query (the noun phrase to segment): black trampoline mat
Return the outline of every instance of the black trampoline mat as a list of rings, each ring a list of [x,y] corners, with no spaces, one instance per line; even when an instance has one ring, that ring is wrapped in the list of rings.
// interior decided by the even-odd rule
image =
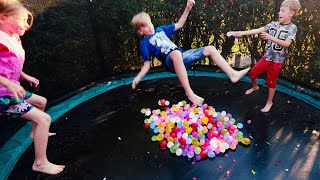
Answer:
[[[170,78],[145,81],[140,83],[137,91],[132,91],[130,85],[117,88],[89,100],[79,105],[61,117],[52,124],[50,132],[58,132],[56,136],[50,137],[47,151],[48,159],[54,163],[65,164],[67,168],[60,174],[53,176],[31,171],[31,167],[34,160],[34,149],[32,144],[21,157],[10,175],[9,179],[100,179],[163,179],[167,180],[176,179],[248,179],[320,179],[319,134],[313,134],[312,130],[320,130],[320,110],[289,95],[277,91],[274,98],[274,104],[269,113],[260,112],[266,103],[268,92],[267,88],[260,86],[260,90],[248,95],[244,95],[245,90],[251,87],[251,83],[241,82],[233,84],[227,79],[204,77],[189,77],[191,85],[195,93],[205,98],[205,103],[213,106],[218,112],[225,111],[232,114],[236,121],[244,124],[242,131],[245,137],[253,136],[252,143],[248,146],[238,145],[235,151],[229,150],[213,159],[206,159],[198,162],[170,153],[169,148],[161,152],[158,143],[151,141],[152,133],[143,127],[145,116],[139,110],[148,107],[152,109],[162,108],[156,103],[162,98],[170,101],[171,105],[187,99],[177,78]],[[252,120],[251,124],[246,123],[248,119]],[[231,173],[226,177],[227,171]]]

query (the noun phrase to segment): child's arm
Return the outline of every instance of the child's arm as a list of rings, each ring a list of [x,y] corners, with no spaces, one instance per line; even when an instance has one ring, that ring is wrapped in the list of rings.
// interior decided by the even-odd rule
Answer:
[[[282,40],[272,36],[268,33],[266,31],[264,27],[262,27],[258,29],[254,29],[246,31],[232,31],[227,33],[227,36],[231,36],[238,37],[246,35],[249,35],[260,34],[260,37],[264,40],[270,40],[279,45],[280,46],[287,48],[291,45],[292,41],[291,39]]]
[[[39,80],[34,77],[31,76],[23,72],[21,72],[20,77],[20,79],[24,80],[28,82],[29,82],[30,86],[32,86],[37,87],[39,83]]]
[[[150,67],[150,61],[146,61],[148,60],[144,61],[144,64],[137,76],[135,77],[132,83],[132,89],[135,89],[139,82],[140,82],[141,78],[143,78],[148,71],[149,71]]]
[[[187,5],[185,9],[178,22],[176,23],[175,24],[175,31],[181,29],[184,25],[186,21],[190,11],[195,3],[195,0],[187,0]]]
[[[259,34],[263,32],[267,32],[266,31],[264,27],[262,27],[258,29],[253,29],[245,31],[232,31],[227,33],[227,36],[231,36],[238,37],[246,35],[250,35]]]
[[[2,76],[0,76],[0,84],[1,84],[6,88],[7,88],[8,91],[12,93],[17,100],[18,100],[18,97],[23,98],[25,97],[26,92],[23,87],[19,85],[12,82],[6,78]]]
[[[282,40],[272,36],[269,34],[265,32],[262,32],[260,35],[260,37],[264,40],[270,40],[277,44],[277,45],[281,46],[285,48],[287,48],[291,45],[292,41],[291,39]]]

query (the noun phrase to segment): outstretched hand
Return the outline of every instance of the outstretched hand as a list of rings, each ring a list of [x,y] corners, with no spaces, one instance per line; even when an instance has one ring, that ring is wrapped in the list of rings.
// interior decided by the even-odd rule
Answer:
[[[132,83],[132,89],[135,89],[138,84],[139,84],[140,80],[140,78],[139,77],[135,77]]]
[[[191,9],[195,3],[195,0],[187,0],[187,9],[191,10]]]
[[[241,33],[237,31],[229,31],[228,33],[227,31],[227,36],[230,37],[231,36],[236,37],[240,37],[241,35]]]

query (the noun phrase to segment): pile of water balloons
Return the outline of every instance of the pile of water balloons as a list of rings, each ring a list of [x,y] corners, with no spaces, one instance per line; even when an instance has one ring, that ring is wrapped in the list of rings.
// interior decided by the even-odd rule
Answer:
[[[186,156],[189,158],[194,158],[199,161],[208,157],[213,158],[229,149],[235,150],[239,142],[245,145],[250,145],[250,138],[243,138],[243,134],[240,130],[243,126],[242,122],[235,125],[235,120],[230,113],[226,113],[225,111],[220,112],[216,112],[214,108],[206,104],[196,106],[188,104],[186,101],[182,101],[169,107],[170,102],[162,99],[157,103],[164,108],[162,110],[158,109],[154,110],[147,108],[142,109],[141,112],[142,113],[149,117],[144,122],[145,128],[151,129],[155,134],[151,137],[152,141],[158,141],[159,145],[162,150],[169,149],[171,153],[174,153],[178,156]]]

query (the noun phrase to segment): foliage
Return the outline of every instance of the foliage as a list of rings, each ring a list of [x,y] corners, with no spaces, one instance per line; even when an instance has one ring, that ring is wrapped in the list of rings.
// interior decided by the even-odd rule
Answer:
[[[26,51],[26,61],[24,71],[40,79],[40,93],[46,96],[50,96],[58,94],[63,91],[71,90],[88,83],[98,76],[89,72],[98,72],[96,66],[98,65],[99,57],[97,57],[96,48],[94,43],[93,34],[89,19],[86,1],[81,1],[68,1],[61,5],[55,4],[51,1],[53,5],[48,8],[42,9],[47,5],[45,0],[42,5],[40,0],[34,5],[35,12],[37,12],[33,26],[30,31],[26,33],[22,40]],[[79,11],[83,13],[78,14]]]
[[[101,78],[105,75],[139,69],[142,63],[139,45],[141,38],[130,24],[133,15],[143,10],[150,14],[155,27],[177,22],[183,12],[186,5],[186,0],[118,0],[114,1],[106,0],[22,0],[35,14],[35,24],[22,40],[26,50],[27,60],[25,66],[25,71],[41,79],[41,88],[37,92],[50,97],[58,96],[61,92],[69,91]],[[262,27],[271,21],[276,20],[282,0],[196,0],[196,4],[192,10],[184,27],[175,34],[173,41],[184,49],[196,48],[201,46],[212,45],[219,49],[224,57],[231,56],[238,50],[243,54],[251,55],[253,62],[260,59],[263,54],[266,43],[257,36],[249,36],[240,38],[237,44],[233,38],[226,38],[225,33],[232,30],[245,30]],[[292,20],[299,27],[296,39],[290,48],[288,59],[285,63],[282,74],[292,80],[319,88],[320,82],[318,71],[320,67],[320,50],[320,15],[319,11],[320,5],[319,0],[301,0],[302,9],[297,17]],[[203,60],[199,64],[208,64],[208,60]]]

